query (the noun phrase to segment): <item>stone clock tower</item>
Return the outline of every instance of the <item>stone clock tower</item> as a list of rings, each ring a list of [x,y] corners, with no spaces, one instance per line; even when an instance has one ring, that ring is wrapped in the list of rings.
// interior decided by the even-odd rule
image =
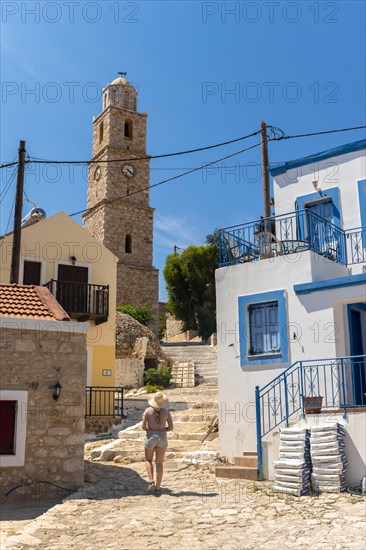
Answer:
[[[146,156],[146,130],[147,114],[137,112],[137,90],[125,79],[121,77],[115,80],[103,90],[103,110],[93,121],[93,162],[89,166],[87,207],[93,209],[83,214],[84,227],[118,257],[117,282],[117,305],[128,304],[140,305],[145,303],[151,306],[154,312],[154,323],[153,330],[157,331],[158,313],[158,270],[152,266],[153,250],[153,208],[149,206],[150,159],[137,160]],[[109,163],[118,159],[125,160]]]

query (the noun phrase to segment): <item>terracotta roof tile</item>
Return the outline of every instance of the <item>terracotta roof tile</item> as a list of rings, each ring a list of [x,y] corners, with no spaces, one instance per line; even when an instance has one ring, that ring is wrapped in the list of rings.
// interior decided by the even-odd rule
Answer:
[[[8,285],[0,285],[0,316],[5,317],[13,317],[65,321],[70,321],[70,318],[46,287],[30,285],[24,285],[10,284]]]

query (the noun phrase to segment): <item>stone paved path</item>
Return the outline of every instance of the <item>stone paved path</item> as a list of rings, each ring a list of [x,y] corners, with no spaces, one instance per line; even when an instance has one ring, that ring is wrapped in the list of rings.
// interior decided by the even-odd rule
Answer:
[[[71,549],[80,550],[116,549],[121,550],[139,550],[145,548],[174,550],[209,549],[236,550],[283,550],[287,549],[336,550],[365,550],[365,500],[348,494],[298,498],[272,494],[268,482],[256,482],[216,480],[209,466],[198,466],[167,462],[163,493],[160,498],[145,494],[146,482],[143,462],[126,465],[107,462],[86,462],[86,468],[89,479],[94,479],[96,483],[89,483],[69,499],[55,506],[21,529],[18,534],[9,538],[1,547],[5,549],[24,549],[33,548],[59,550]]]

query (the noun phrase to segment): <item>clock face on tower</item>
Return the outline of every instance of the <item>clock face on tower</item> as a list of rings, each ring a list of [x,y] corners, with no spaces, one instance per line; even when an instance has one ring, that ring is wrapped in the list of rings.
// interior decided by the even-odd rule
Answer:
[[[132,178],[135,174],[135,167],[129,164],[126,164],[122,166],[122,172],[124,176],[128,178]]]

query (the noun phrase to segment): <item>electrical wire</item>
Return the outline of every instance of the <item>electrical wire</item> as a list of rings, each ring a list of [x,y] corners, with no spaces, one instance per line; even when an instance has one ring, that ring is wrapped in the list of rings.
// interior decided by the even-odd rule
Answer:
[[[161,181],[157,183],[135,191],[126,195],[120,196],[113,199],[107,200],[99,204],[92,207],[75,212],[68,215],[71,217],[82,214],[97,210],[101,207],[106,205],[131,196],[156,187],[190,174],[208,167],[214,164],[222,161],[237,155],[255,148],[260,146],[261,142],[254,145],[231,154],[198,167],[189,170],[183,173]]]
[[[24,188],[23,190],[23,194],[25,199],[28,203],[33,205],[34,208],[37,208],[35,203],[29,199],[29,198]]]
[[[364,126],[351,127],[347,128],[330,130],[317,132],[308,133],[295,135],[290,136],[284,135],[277,137],[268,138],[268,141],[279,141],[288,139],[292,139],[305,137],[335,133],[342,132],[357,130],[366,128],[365,124]],[[275,127],[267,126],[270,128],[274,128]],[[278,129],[276,128],[276,130],[280,130]]]
[[[13,173],[11,174],[9,179],[4,188],[1,192],[0,195],[0,204],[1,204],[9,190],[11,186],[14,179],[16,172],[17,174],[17,169],[14,169]]]
[[[224,142],[199,148],[164,154],[158,155],[150,155],[131,159],[131,157],[119,159],[111,160],[100,160],[78,161],[53,161],[41,159],[37,159],[34,157],[29,157],[31,158],[25,162],[29,163],[30,162],[38,164],[94,164],[122,162],[133,161],[156,159],[164,158],[194,153],[203,151],[232,144],[249,138],[259,134],[261,131],[257,131],[250,134]]]
[[[60,489],[70,492],[75,492],[75,489],[72,489],[66,488],[51,482],[40,480],[36,480],[38,481],[30,482],[23,482],[14,487],[8,491],[5,495],[5,497],[6,497],[14,491],[19,488],[24,486],[29,487],[38,483],[42,483],[47,484]]]
[[[15,161],[10,163],[0,165],[0,169],[13,166],[19,164],[17,163],[19,162]]]
[[[64,164],[87,165],[107,163],[127,162],[133,160],[134,162],[139,161],[164,158],[199,152],[227,145],[258,135],[261,131],[257,131],[247,135],[224,142],[199,148],[158,155],[148,155],[143,157],[139,157],[131,159],[131,157],[111,160],[66,161],[40,159],[36,157],[31,157],[27,156],[26,164],[32,163],[37,164]],[[270,132],[275,137],[269,137],[267,141],[278,141],[305,137],[335,133],[365,129],[366,125],[324,131],[292,135],[285,135],[284,131],[277,127],[266,125]],[[0,169],[18,164],[16,162],[0,165]]]
[[[14,198],[13,204],[11,209],[10,212],[9,217],[6,228],[4,233],[0,238],[1,239],[2,239],[0,243],[0,249],[4,241],[4,238],[7,234],[8,229],[10,224],[10,222],[12,215],[13,210],[15,206],[16,198]]]

